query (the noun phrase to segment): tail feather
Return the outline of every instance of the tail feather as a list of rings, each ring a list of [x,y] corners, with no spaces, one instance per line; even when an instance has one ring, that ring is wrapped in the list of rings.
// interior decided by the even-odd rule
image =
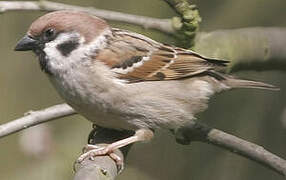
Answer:
[[[230,87],[233,88],[252,88],[259,89],[272,90],[276,91],[281,89],[273,85],[261,82],[256,81],[246,80],[230,78],[228,79],[227,77],[225,84]]]

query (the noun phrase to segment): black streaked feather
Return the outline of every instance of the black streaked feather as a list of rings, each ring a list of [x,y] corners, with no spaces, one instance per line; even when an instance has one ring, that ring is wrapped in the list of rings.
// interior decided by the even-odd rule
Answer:
[[[162,61],[166,63],[170,63],[171,61],[171,59],[163,59]]]
[[[213,64],[220,66],[228,66],[226,65],[230,62],[229,61],[217,59],[207,58],[202,57],[204,58],[204,59]]]
[[[185,51],[183,52],[178,52],[177,55],[192,55],[194,56],[205,60],[209,63],[216,64],[214,65],[221,66],[226,66],[228,65],[226,64],[230,62],[226,60],[217,59],[213,58],[207,58],[200,55],[196,53],[189,51]]]
[[[157,72],[154,76],[158,78],[159,80],[163,80],[167,77],[166,76],[165,74],[161,72]]]
[[[155,55],[163,56],[169,58],[174,58],[175,55],[174,54],[160,53]]]
[[[169,48],[165,46],[160,46],[158,49],[160,50],[169,52],[174,53],[174,50],[171,48]]]
[[[134,64],[141,61],[143,57],[144,56],[133,56],[129,59],[124,61],[123,63],[119,64],[116,65],[111,68],[121,68],[126,69],[128,67],[132,67],[133,65]]]

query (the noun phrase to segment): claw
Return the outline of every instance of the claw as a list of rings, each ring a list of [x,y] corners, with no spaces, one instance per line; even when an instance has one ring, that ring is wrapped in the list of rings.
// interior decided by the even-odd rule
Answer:
[[[94,160],[95,158],[95,156],[100,156],[107,155],[112,159],[114,160],[117,166],[118,172],[118,173],[122,172],[124,165],[122,158],[116,154],[114,152],[108,145],[105,145],[104,147],[101,145],[93,145],[87,144],[83,149],[83,154],[75,161],[73,168],[75,172],[76,170],[76,165],[79,164],[80,164],[86,159]]]
[[[96,145],[88,144],[84,146],[82,150],[82,152],[83,154],[91,150],[96,149],[102,148],[102,146],[100,146]]]
[[[120,173],[123,169],[123,161],[119,156],[114,153],[115,150],[128,145],[135,142],[140,141],[146,141],[152,139],[153,135],[153,131],[149,129],[138,129],[140,130],[136,130],[135,134],[129,137],[115,142],[110,144],[100,145],[87,145],[83,150],[84,153],[79,157],[75,164],[80,163],[87,158],[94,160],[94,157],[97,156],[109,155],[116,163],[116,164]]]
[[[96,156],[100,156],[109,154],[109,148],[107,147],[103,147],[91,145],[89,146],[88,146],[84,148],[85,151],[86,152],[81,155],[80,156],[77,160],[80,164],[84,159],[88,158],[91,159]]]
[[[119,174],[123,171],[124,167],[124,163],[122,158],[116,154],[114,153],[110,153],[109,155],[111,159],[113,159],[115,162],[117,167],[118,173]]]

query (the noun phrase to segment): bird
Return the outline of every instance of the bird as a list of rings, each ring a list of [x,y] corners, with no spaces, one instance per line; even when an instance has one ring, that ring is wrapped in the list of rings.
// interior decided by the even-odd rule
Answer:
[[[226,74],[224,70],[229,61],[206,57],[194,51],[158,42],[141,34],[121,29],[111,27],[105,20],[84,12],[69,10],[61,10],[48,13],[40,17],[33,22],[25,35],[15,46],[15,51],[32,51],[38,56],[40,68],[47,76],[61,97],[77,112],[93,123],[101,127],[119,130],[129,130],[135,133],[129,137],[100,147],[93,145],[87,145],[89,151],[84,153],[78,158],[78,162],[99,155],[110,155],[117,163],[122,160],[114,155],[114,150],[139,141],[148,141],[152,139],[157,129],[169,129],[176,135],[177,130],[196,120],[196,114],[205,110],[211,96],[220,92],[236,88],[276,89],[275,86],[261,82],[236,78],[232,75]]]

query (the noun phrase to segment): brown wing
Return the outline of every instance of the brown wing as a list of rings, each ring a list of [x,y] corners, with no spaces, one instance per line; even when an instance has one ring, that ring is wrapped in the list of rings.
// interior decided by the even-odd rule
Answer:
[[[103,57],[108,60],[107,64],[111,67],[114,72],[118,73],[118,78],[124,79],[130,82],[161,80],[168,80],[179,79],[194,76],[206,72],[211,72],[211,70],[216,70],[226,65],[228,61],[206,58],[192,51],[161,44],[154,41],[144,36],[137,34],[115,29],[114,34],[116,40],[110,41],[109,47],[107,48],[98,55],[97,59]]]

